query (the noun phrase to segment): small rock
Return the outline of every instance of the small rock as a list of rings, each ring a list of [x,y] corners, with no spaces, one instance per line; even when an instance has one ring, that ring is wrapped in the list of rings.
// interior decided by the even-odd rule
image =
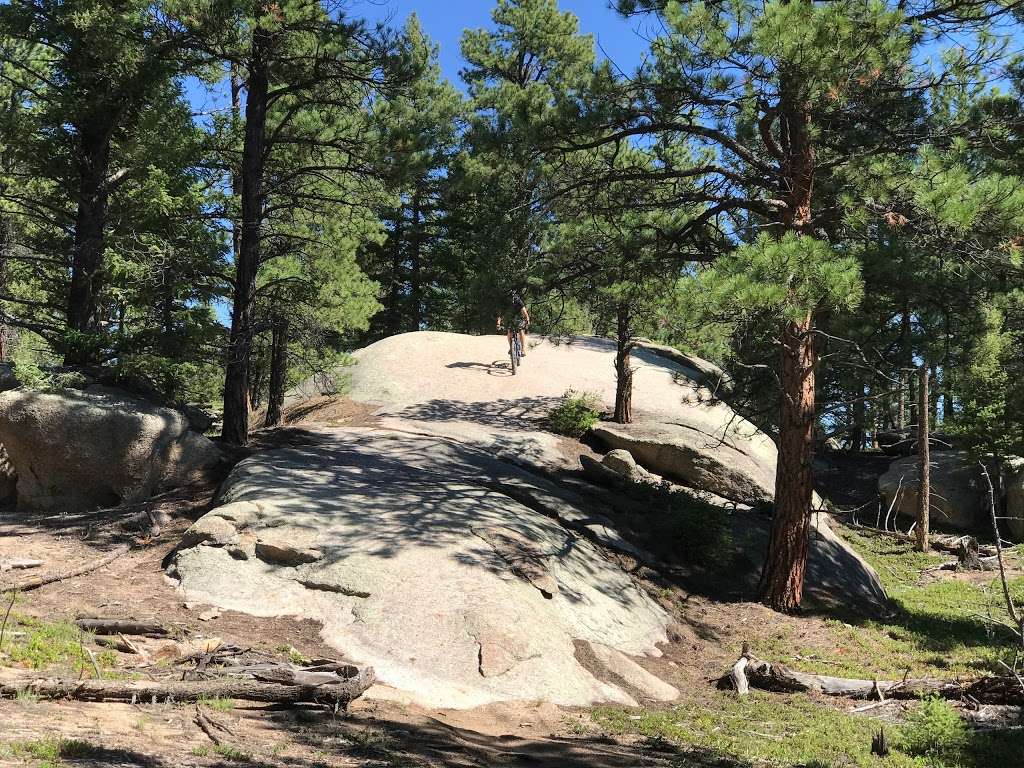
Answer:
[[[213,608],[199,614],[197,618],[201,621],[210,621],[219,618],[221,615],[220,609]]]
[[[202,544],[214,546],[228,546],[239,541],[238,532],[234,525],[223,517],[218,515],[205,515],[187,529],[183,536],[180,547],[186,548]]]

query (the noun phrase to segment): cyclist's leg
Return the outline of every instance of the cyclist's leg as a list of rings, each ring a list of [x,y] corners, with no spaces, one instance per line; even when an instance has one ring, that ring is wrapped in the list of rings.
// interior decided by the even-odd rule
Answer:
[[[519,330],[519,337],[520,343],[521,357],[525,358],[526,349],[526,335],[525,326],[521,326]]]
[[[509,354],[512,355],[513,343],[513,335],[514,331],[512,327],[508,327],[507,336],[509,347]]]

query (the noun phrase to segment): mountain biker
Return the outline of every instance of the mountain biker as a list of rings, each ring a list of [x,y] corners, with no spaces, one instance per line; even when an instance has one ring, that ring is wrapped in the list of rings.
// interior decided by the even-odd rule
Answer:
[[[503,324],[503,318],[508,318],[507,329],[507,334],[509,345],[509,354],[512,355],[513,333],[519,333],[521,357],[526,358],[526,334],[525,329],[530,325],[530,317],[526,305],[515,290],[509,290],[508,295],[508,300],[504,309],[500,310],[497,319],[497,330],[502,330]]]

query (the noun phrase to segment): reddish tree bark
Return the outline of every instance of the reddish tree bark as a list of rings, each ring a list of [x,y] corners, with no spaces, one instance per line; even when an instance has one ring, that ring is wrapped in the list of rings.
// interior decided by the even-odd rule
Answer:
[[[766,558],[761,579],[761,591],[764,601],[773,609],[784,612],[795,612],[801,605],[808,546],[813,489],[812,474],[813,452],[813,433],[815,421],[815,366],[816,354],[813,331],[813,317],[809,314],[801,323],[786,323],[782,333],[781,372],[782,390],[774,513]]]
[[[775,495],[775,509],[760,587],[762,600],[776,611],[793,612],[800,608],[806,565],[813,493],[812,465],[814,453],[816,345],[814,331],[816,309],[812,309],[800,322],[786,321],[781,333],[779,445]],[[781,229],[803,235],[811,234],[813,185],[816,159],[811,130],[810,109],[797,82],[790,73],[783,72],[780,78],[779,116],[783,155],[781,165],[788,187]]]

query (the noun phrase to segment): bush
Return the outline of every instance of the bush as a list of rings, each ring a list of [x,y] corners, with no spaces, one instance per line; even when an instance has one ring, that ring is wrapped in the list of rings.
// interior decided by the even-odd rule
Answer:
[[[600,420],[600,399],[597,394],[588,392],[578,392],[570,389],[563,396],[561,403],[554,408],[549,415],[549,420],[551,428],[554,432],[576,438],[580,438]]]
[[[900,750],[911,755],[927,757],[935,759],[948,758],[955,758],[965,746],[968,738],[967,729],[958,712],[949,703],[937,696],[933,696],[924,699],[908,716],[899,744]]]

